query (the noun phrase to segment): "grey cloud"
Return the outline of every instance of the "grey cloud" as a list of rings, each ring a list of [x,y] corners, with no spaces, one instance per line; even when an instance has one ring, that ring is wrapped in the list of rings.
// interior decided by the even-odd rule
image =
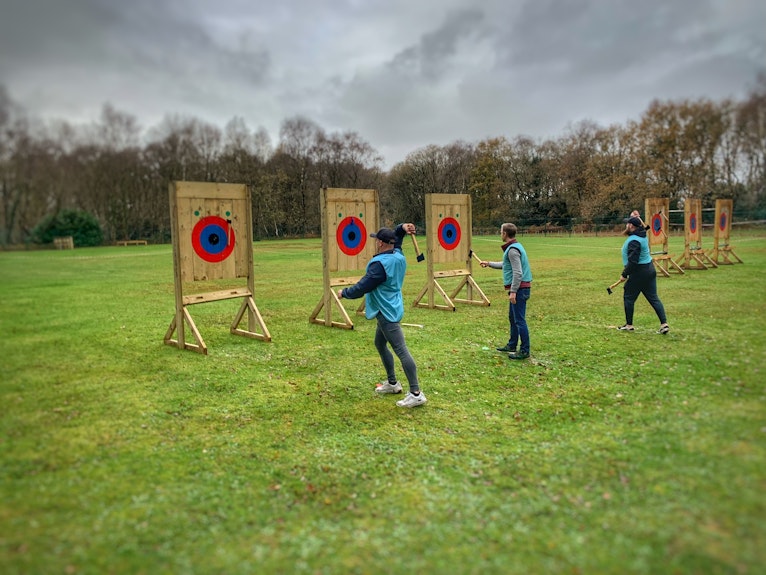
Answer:
[[[448,70],[451,58],[460,49],[460,43],[477,37],[481,30],[479,26],[485,17],[482,11],[474,9],[466,9],[448,14],[441,26],[435,30],[424,34],[418,44],[406,48],[394,56],[389,65],[392,69],[406,75],[413,73],[428,80],[437,80]]]
[[[422,145],[505,136],[556,137],[569,122],[587,119],[604,124],[638,118],[652,99],[743,96],[766,61],[766,1],[753,0],[417,0],[366,1],[362,0],[217,0],[5,0],[0,18],[0,84],[33,115],[74,121],[96,117],[106,102],[150,125],[168,114],[190,115],[221,126],[234,116],[242,116],[250,126],[266,125],[275,137],[282,120],[302,114],[328,130],[355,131],[386,154],[389,165]]]

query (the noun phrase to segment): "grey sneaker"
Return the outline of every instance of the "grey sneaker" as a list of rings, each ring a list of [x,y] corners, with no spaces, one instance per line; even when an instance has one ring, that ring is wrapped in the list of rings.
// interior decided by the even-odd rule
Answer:
[[[402,386],[398,381],[393,385],[387,381],[384,381],[376,385],[375,392],[379,394],[397,394],[402,393]]]
[[[396,402],[398,406],[410,408],[425,404],[427,400],[424,393],[422,391],[416,396],[411,393],[407,394],[404,399]]]

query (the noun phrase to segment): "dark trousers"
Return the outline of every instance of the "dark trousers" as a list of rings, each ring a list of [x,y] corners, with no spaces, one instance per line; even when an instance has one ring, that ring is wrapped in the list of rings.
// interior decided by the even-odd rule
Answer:
[[[519,288],[516,294],[516,304],[509,303],[509,313],[510,335],[508,344],[510,348],[515,350],[519,341],[521,342],[519,351],[523,353],[530,353],[530,338],[529,331],[525,317],[526,313],[526,305],[530,295],[530,288]]]
[[[634,305],[639,295],[643,294],[656,313],[659,319],[661,324],[667,323],[664,307],[657,293],[656,271],[652,262],[645,264],[640,264],[637,269],[629,276],[624,288],[624,306],[626,323],[632,326],[634,313]]]

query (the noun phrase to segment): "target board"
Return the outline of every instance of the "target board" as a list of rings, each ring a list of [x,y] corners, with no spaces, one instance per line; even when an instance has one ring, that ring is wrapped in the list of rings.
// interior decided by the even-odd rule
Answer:
[[[676,263],[683,269],[696,270],[705,270],[711,267],[717,267],[716,263],[712,261],[702,248],[701,242],[702,214],[702,202],[698,199],[687,198],[684,203],[684,230],[685,246],[683,254]]]
[[[377,189],[321,188],[320,193],[320,208],[323,250],[323,296],[312,312],[309,321],[320,325],[353,329],[353,322],[338,298],[335,289],[355,284],[363,275],[369,261],[376,253],[375,242],[369,235],[379,230],[379,203]],[[355,272],[355,277],[338,277],[337,272]],[[333,320],[333,309],[341,314],[341,321]],[[364,307],[364,298],[356,312],[362,314]]]
[[[247,277],[252,256],[252,243],[250,195],[245,185],[192,182],[176,182],[171,187],[171,208],[175,219],[174,238],[178,246],[178,262],[182,280],[188,282],[243,277]]]
[[[733,200],[729,199],[716,199],[714,231],[714,246],[711,253],[711,259],[718,264],[725,264],[744,263],[734,251],[730,243],[730,239],[733,215]],[[719,262],[719,257],[722,258]]]
[[[669,198],[646,198],[645,203],[645,222],[649,227],[646,233],[653,262],[657,271],[668,278],[670,269],[684,275],[684,269],[676,263],[668,252],[669,228]]]
[[[668,226],[669,200],[666,198],[647,198],[645,201],[645,213],[648,220],[645,220],[649,227],[647,234],[651,252],[667,252],[668,236]]]
[[[428,258],[435,263],[455,263],[460,262],[463,266],[469,259],[469,240],[472,228],[471,215],[470,196],[466,194],[428,194],[426,214],[427,242]]]
[[[716,202],[715,221],[714,236],[721,244],[729,244],[732,220],[733,201],[730,199],[718,199]]]
[[[427,281],[415,300],[414,305],[418,307],[455,311],[457,303],[465,303],[473,305],[490,306],[490,301],[473,278],[472,271],[471,246],[472,224],[471,197],[466,194],[426,194],[425,201],[426,206],[427,262]],[[440,282],[447,282],[453,280],[457,282],[451,291],[446,291]],[[438,303],[439,297],[443,303]]]
[[[378,195],[376,190],[368,189],[355,189],[325,188],[320,190],[323,220],[323,238],[327,239],[325,248],[328,268],[331,272],[340,271],[353,271],[365,269],[368,262],[375,254],[375,242],[370,238],[370,234],[376,232],[379,224]]]
[[[687,199],[684,204],[685,228],[685,235],[688,244],[701,244],[702,212],[702,202],[698,199]]]
[[[187,308],[191,305],[227,299],[242,298],[242,303],[230,327],[230,333],[267,341],[271,338],[253,298],[254,284],[252,237],[252,208],[250,190],[243,184],[175,181],[170,184],[169,193],[175,277],[176,313],[165,335],[164,343],[207,354],[207,348]],[[219,282],[221,289],[214,292],[203,292],[201,286],[217,280],[229,280],[226,286]],[[247,314],[248,329],[239,328],[239,324]],[[187,341],[186,335],[187,327],[193,336],[194,342]],[[241,285],[239,278],[246,278],[246,285]]]

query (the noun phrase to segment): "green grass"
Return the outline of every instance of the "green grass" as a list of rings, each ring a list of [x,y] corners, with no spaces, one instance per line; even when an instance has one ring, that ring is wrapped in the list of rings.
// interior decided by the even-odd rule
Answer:
[[[584,573],[759,573],[766,561],[766,389],[764,382],[766,251],[763,232],[742,232],[731,242],[745,263],[658,279],[672,332],[657,336],[658,321],[643,297],[637,303],[634,334],[613,330],[624,321],[620,288],[610,297],[604,289],[619,276],[621,237],[524,237],[536,280],[528,308],[533,358],[515,363],[493,349],[507,339],[507,308],[498,270],[474,269],[475,279],[493,302],[490,308],[460,305],[456,313],[407,307],[404,321],[425,326],[405,330],[429,404],[411,411],[395,407],[396,397],[375,397],[372,387],[383,375],[372,341],[375,324],[354,315],[354,331],[309,324],[308,318],[322,295],[321,240],[268,241],[254,243],[256,302],[274,341],[269,343],[230,335],[228,328],[241,301],[232,299],[189,308],[209,349],[208,357],[161,343],[175,309],[171,246],[0,253],[0,490],[0,569],[5,573]],[[404,297],[411,303],[425,283],[426,263],[417,263],[408,243],[409,265]],[[497,237],[474,237],[473,247],[484,259],[500,259]],[[682,252],[682,239],[672,237],[671,254]],[[351,314],[358,302],[345,302]]]

